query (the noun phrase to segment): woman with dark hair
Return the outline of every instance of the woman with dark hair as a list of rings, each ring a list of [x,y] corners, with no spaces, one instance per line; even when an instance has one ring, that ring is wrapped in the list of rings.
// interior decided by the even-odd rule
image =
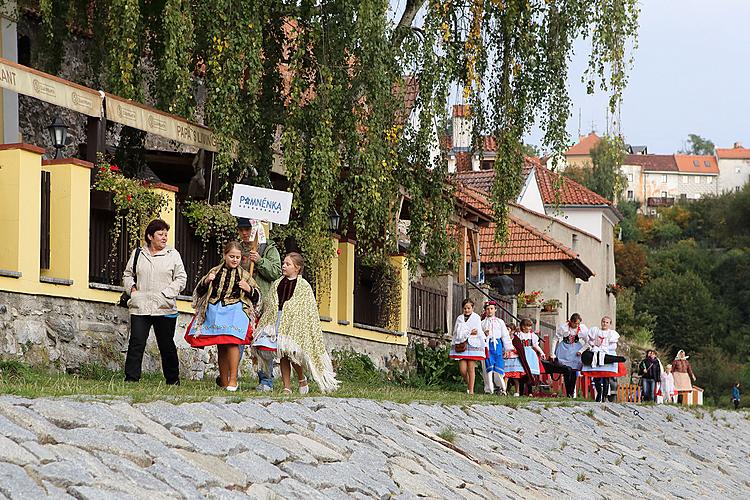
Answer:
[[[167,384],[179,385],[179,365],[174,338],[177,317],[176,298],[179,293],[186,285],[187,277],[180,254],[174,248],[167,246],[169,225],[161,219],[155,219],[149,223],[144,232],[144,246],[133,251],[124,271],[123,285],[130,297],[128,304],[130,315],[130,335],[125,367],[125,381],[138,381],[141,376],[143,355],[150,330],[153,326],[161,358],[162,368]]]
[[[218,351],[219,378],[216,383],[232,393],[238,389],[238,370],[240,359],[240,348],[251,343],[253,332],[259,316],[257,305],[260,299],[260,294],[257,284],[248,271],[241,267],[242,247],[238,241],[230,241],[224,247],[222,263],[213,268],[200,281],[193,292],[193,305],[195,315],[186,332],[185,339],[192,347],[201,348],[216,344]]]
[[[480,317],[474,310],[474,301],[470,298],[465,298],[462,303],[463,314],[457,317],[454,325],[453,338],[451,343],[450,358],[459,361],[459,371],[467,386],[467,394],[474,394],[475,374],[475,362],[484,360],[487,356],[486,349],[486,341]]]
[[[299,253],[291,252],[284,257],[282,264],[282,277],[273,283],[269,292],[263,299],[263,314],[257,328],[258,333],[253,342],[253,350],[265,373],[271,373],[273,357],[264,355],[272,352],[279,357],[285,394],[291,394],[291,372],[293,368],[298,378],[300,395],[309,393],[308,381],[305,375],[305,368],[310,373],[322,392],[333,392],[339,387],[329,354],[326,349],[320,324],[318,306],[311,286],[301,275],[304,268],[304,259]]]
[[[559,325],[551,341],[550,354],[554,364],[568,368],[563,370],[564,383],[567,397],[574,397],[577,377],[577,371],[581,370],[582,366],[581,355],[585,347],[584,343],[588,333],[588,329],[582,322],[581,314],[575,313],[571,315],[570,320]]]

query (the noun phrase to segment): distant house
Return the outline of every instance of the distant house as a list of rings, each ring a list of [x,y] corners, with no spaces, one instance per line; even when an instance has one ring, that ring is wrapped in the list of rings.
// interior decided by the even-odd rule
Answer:
[[[719,168],[715,157],[706,155],[669,155],[631,154],[626,156],[621,169],[627,180],[627,184],[623,190],[622,197],[627,200],[639,202],[649,213],[655,212],[658,207],[673,205],[676,200],[693,200],[708,195],[717,193],[719,172]]]
[[[511,215],[509,219],[510,241],[506,247],[498,246],[493,240],[494,226],[482,228],[480,232],[480,262],[486,279],[498,274],[507,274],[513,278],[519,289],[527,291],[542,290],[546,298],[556,298],[563,303],[561,314],[581,313],[586,321],[595,323],[605,314],[615,317],[615,298],[606,293],[607,285],[615,282],[614,247],[614,227],[622,218],[611,202],[571,180],[562,178],[533,159],[527,159],[525,183],[515,203],[511,203]],[[485,204],[494,176],[494,170],[457,173],[456,180],[473,189],[471,197],[483,197]]]
[[[720,148],[716,148],[716,155],[718,162],[719,173],[718,180],[718,192],[722,193],[734,191],[739,191],[750,179],[750,148],[745,148],[739,143],[735,143],[733,147],[724,149]]]

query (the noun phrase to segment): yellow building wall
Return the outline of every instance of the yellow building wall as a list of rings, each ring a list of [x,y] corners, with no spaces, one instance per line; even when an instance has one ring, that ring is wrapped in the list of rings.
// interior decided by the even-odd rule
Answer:
[[[20,277],[0,276],[0,291],[68,298],[115,304],[119,298],[120,292],[89,287],[90,163],[70,159],[45,161],[43,166],[41,148],[0,145],[0,266],[0,270],[21,273]],[[329,291],[324,291],[320,299],[321,326],[324,331],[370,341],[398,345],[407,345],[409,279],[405,258],[400,256],[393,257],[392,262],[401,272],[401,308],[398,323],[389,330],[354,327],[354,274],[355,242],[331,240],[337,251],[331,261],[331,282]],[[40,234],[41,200],[40,186],[42,169],[51,172],[50,213],[50,268],[40,272]],[[170,224],[169,243],[174,245],[175,201],[175,190],[169,186],[154,185],[154,189],[167,196],[169,203],[160,216]],[[193,313],[189,301],[177,301],[178,310],[185,313]],[[56,278],[59,282],[39,281]]]

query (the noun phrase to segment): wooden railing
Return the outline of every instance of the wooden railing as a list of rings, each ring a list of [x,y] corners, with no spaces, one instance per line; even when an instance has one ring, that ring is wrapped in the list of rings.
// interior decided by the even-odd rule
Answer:
[[[442,290],[432,288],[413,282],[410,286],[410,328],[417,331],[435,333],[443,333],[447,332],[446,318],[447,296],[447,292]]]
[[[629,402],[634,403],[640,403],[642,400],[642,388],[640,385],[630,384],[619,384],[617,391],[617,402],[621,403],[625,403]]]
[[[647,207],[666,207],[673,206],[675,201],[674,197],[648,197],[647,200]]]

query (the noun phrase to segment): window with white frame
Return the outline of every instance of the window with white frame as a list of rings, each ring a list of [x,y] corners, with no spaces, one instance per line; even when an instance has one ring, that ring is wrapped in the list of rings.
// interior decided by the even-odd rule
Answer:
[[[711,184],[713,180],[714,179],[710,176],[706,176],[706,182],[707,184]]]
[[[681,181],[684,183],[688,183],[689,181],[689,176],[685,175],[682,175],[681,177]]]
[[[631,173],[629,173],[628,176],[628,180],[629,182],[633,182],[634,180],[634,175]]]
[[[634,199],[634,194],[633,190],[628,190],[627,193],[627,199],[630,200]]]
[[[662,174],[662,182],[665,183],[668,181],[668,177],[667,174]]]
[[[700,182],[700,177],[702,176],[697,176],[697,174],[694,178],[694,182],[695,184],[699,184]]]
[[[667,198],[668,194],[667,191],[662,191],[662,193],[661,197],[663,198]]]

